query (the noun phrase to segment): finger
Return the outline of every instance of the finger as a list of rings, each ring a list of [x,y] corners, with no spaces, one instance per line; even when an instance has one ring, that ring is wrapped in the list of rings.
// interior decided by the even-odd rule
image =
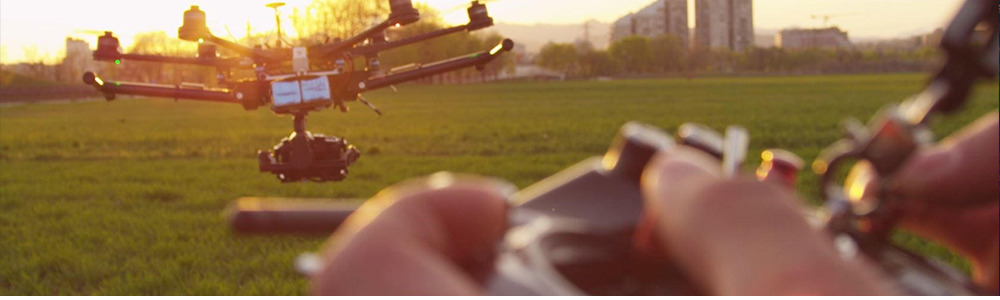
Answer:
[[[901,171],[895,184],[902,198],[906,200],[903,215],[902,226],[908,230],[941,243],[974,260],[978,266],[995,259],[996,253],[991,250],[999,232],[1000,206],[997,201],[1000,178],[998,174],[998,114],[992,113],[947,139],[938,146],[920,153]]]
[[[649,208],[661,216],[658,231],[673,260],[689,272],[691,276],[707,290],[721,295],[832,295],[851,294],[872,295],[885,293],[880,276],[856,265],[843,262],[835,251],[829,239],[811,228],[794,205],[795,199],[790,193],[770,185],[752,181],[722,181],[704,157],[688,152],[662,154],[647,169],[643,179],[643,191]]]
[[[938,202],[950,205],[968,203],[974,204],[984,201],[996,202],[1000,185],[1000,158],[998,158],[998,114],[994,112],[980,119],[973,124],[945,140],[937,147],[918,153],[916,157],[901,170],[895,183],[903,197],[912,201]]]
[[[935,241],[953,250],[971,260],[973,268],[973,279],[979,284],[995,291],[997,286],[997,263],[998,253],[997,249],[998,235],[1000,231],[1000,203],[995,202],[984,207],[970,208],[944,208],[939,206],[925,205],[909,205],[903,213],[904,217],[902,224],[903,228],[918,235]]]
[[[324,269],[312,279],[314,293],[322,295],[475,295],[481,293],[479,283],[491,268],[497,243],[502,237],[506,227],[507,198],[515,189],[487,180],[460,180],[450,183],[434,182],[433,176],[425,183],[411,183],[382,192],[360,209],[356,217],[352,216],[345,228],[336,232],[324,254],[328,260]],[[442,181],[455,180],[438,178]]]
[[[977,258],[985,253],[993,239],[989,238],[997,236],[998,203],[976,207],[956,207],[937,202],[916,201],[909,199],[904,199],[901,212],[902,220],[902,227],[921,236],[935,240],[962,254],[972,258]],[[853,202],[870,201],[880,201],[875,198],[879,193],[880,180],[877,176],[873,166],[866,162],[859,162],[851,170],[847,178],[845,186],[845,192]]]
[[[643,211],[634,233],[633,244],[639,254],[649,259],[667,263],[670,259],[669,250],[664,248],[658,228],[663,218],[660,207],[651,207],[657,203],[647,202],[647,207]],[[683,157],[692,163],[682,166],[691,170],[673,170],[677,173],[690,174],[703,174],[713,180],[722,178],[721,163],[718,157],[709,155],[707,151],[688,146],[679,146],[670,151],[669,155],[679,158]],[[677,176],[683,179],[692,180],[691,186],[700,182],[707,182],[712,180],[700,180],[700,176]],[[655,173],[659,170],[650,167],[643,171],[649,173]],[[689,188],[674,193],[680,193],[693,190],[693,186]],[[651,176],[644,173],[645,178]]]

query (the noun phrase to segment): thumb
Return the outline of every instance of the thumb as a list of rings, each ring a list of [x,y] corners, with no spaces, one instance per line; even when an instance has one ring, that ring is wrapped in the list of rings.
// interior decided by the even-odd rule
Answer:
[[[843,262],[835,251],[829,238],[811,228],[794,204],[796,200],[790,193],[767,184],[747,180],[723,181],[718,173],[718,162],[697,151],[681,148],[670,153],[661,155],[647,168],[642,185],[647,210],[659,217],[656,229],[663,247],[670,252],[670,257],[692,276],[693,280],[712,293],[726,295],[873,295],[885,293],[878,275],[855,264]]]

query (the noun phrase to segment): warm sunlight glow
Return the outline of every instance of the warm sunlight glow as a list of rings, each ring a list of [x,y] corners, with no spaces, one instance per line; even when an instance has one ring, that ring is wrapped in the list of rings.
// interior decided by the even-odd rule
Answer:
[[[498,53],[503,50],[503,44],[498,44],[497,46],[492,49],[489,53],[491,54],[489,55],[495,55]]]
[[[274,10],[266,6],[271,0],[247,0],[238,2],[222,0],[156,1],[110,0],[80,1],[39,0],[35,1],[0,1],[0,44],[4,49],[3,63],[23,60],[23,48],[37,48],[38,55],[53,59],[63,54],[66,36],[86,40],[92,48],[96,47],[96,35],[106,30],[111,31],[120,39],[123,48],[129,48],[136,33],[162,31],[175,38],[183,20],[183,13],[193,5],[198,5],[206,14],[208,27],[214,35],[227,40],[243,38],[249,34],[271,33],[275,31]],[[286,0],[287,5],[279,9],[283,18],[282,27],[283,35],[296,37],[292,23],[287,18],[298,9],[304,9],[312,0]]]
[[[193,5],[198,5],[206,12],[208,26],[214,35],[229,40],[240,39],[250,34],[270,33],[275,31],[274,10],[266,6],[271,0],[250,0],[240,1],[218,0],[154,1],[113,0],[70,1],[66,0],[34,0],[30,1],[0,1],[0,61],[7,63],[24,61],[26,50],[32,50],[39,56],[54,60],[63,54],[66,36],[87,40],[91,47],[96,47],[96,34],[105,30],[112,30],[119,38],[123,47],[129,47],[135,35],[142,32],[162,31],[175,38],[177,29],[181,24],[183,12]],[[815,27],[823,24],[810,16],[819,14],[842,15],[830,22],[847,30],[852,38],[897,37],[928,32],[943,25],[952,15],[962,0],[755,0],[754,25],[759,32],[771,32],[790,27]],[[490,15],[499,23],[532,24],[581,24],[589,19],[609,23],[652,2],[654,0],[499,0],[488,2]],[[441,11],[441,17],[449,24],[462,24],[469,21],[465,11],[471,0],[413,0],[425,3]],[[288,17],[298,10],[303,10],[313,0],[286,0],[287,5],[279,8],[283,20],[281,32],[290,40],[298,36]],[[692,13],[694,0],[688,0]]]

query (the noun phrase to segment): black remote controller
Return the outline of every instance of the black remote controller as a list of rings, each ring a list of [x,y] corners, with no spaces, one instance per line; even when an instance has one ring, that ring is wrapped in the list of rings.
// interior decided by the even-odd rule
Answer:
[[[515,208],[511,210],[510,227],[497,260],[494,275],[487,283],[487,293],[494,295],[685,295],[698,294],[697,289],[686,281],[684,275],[675,268],[648,258],[634,250],[632,239],[643,211],[643,202],[639,187],[640,177],[646,165],[657,152],[673,147],[674,139],[657,129],[636,123],[629,123],[623,127],[610,150],[602,157],[591,158],[525,189],[513,196]]]
[[[695,284],[674,264],[649,250],[637,247],[636,232],[642,227],[643,200],[640,190],[640,178],[646,166],[656,154],[675,146],[674,138],[655,127],[632,122],[623,126],[608,152],[602,157],[593,157],[539,182],[515,194],[509,216],[509,227],[501,246],[493,272],[486,281],[485,293],[496,295],[705,295],[705,291]],[[866,259],[881,267],[885,274],[895,281],[900,291],[912,295],[984,295],[964,275],[941,263],[902,249],[881,238],[857,232],[834,232],[836,249],[847,260]],[[231,220],[234,230],[243,233],[329,233],[357,208],[351,205],[311,204],[244,198],[235,205]],[[749,138],[745,130],[739,127],[730,127],[724,136],[706,127],[695,124],[685,124],[678,129],[679,144],[701,150],[717,158],[723,175],[731,178],[738,176],[746,156]],[[771,149],[762,154],[764,161],[756,175],[759,180],[792,188],[802,164],[801,159],[787,151]],[[304,254],[295,262],[300,272],[309,274],[321,267],[320,259],[310,254]],[[821,210],[806,209],[802,213],[817,229],[826,227],[829,220],[822,218]]]

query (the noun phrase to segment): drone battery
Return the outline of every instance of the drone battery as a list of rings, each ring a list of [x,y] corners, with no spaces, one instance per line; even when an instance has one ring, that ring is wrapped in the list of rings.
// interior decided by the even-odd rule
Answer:
[[[272,83],[272,90],[274,105],[276,107],[285,107],[300,104],[302,101],[301,90],[298,81],[280,81]]]
[[[324,76],[309,76],[305,77],[296,77],[280,81],[276,81],[271,84],[274,111],[280,113],[314,109],[328,106],[331,102],[331,93],[330,84],[328,78]]]
[[[318,77],[314,79],[299,81],[302,89],[302,101],[306,103],[331,100],[331,94],[329,82],[326,77]]]

